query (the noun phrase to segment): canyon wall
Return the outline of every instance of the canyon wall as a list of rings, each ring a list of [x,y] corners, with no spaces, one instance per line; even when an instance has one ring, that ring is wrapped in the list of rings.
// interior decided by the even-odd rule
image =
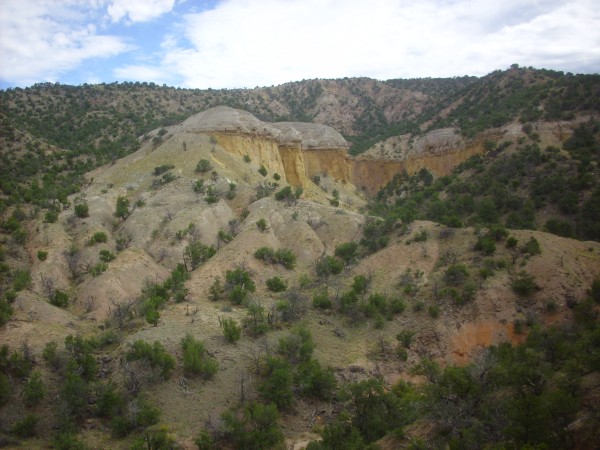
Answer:
[[[424,168],[439,176],[449,175],[456,165],[476,154],[484,151],[482,142],[474,141],[466,143],[451,129],[436,130],[416,139],[414,144],[398,147],[399,152],[392,158],[379,157],[369,154],[353,157],[347,154],[349,145],[338,132],[325,125],[293,122],[265,123],[246,112],[220,106],[192,116],[178,127],[182,132],[210,134],[217,144],[228,152],[241,158],[247,155],[253,162],[264,166],[270,171],[281,174],[282,180],[292,185],[305,187],[316,176],[328,176],[338,181],[351,184],[372,196],[398,173],[405,171],[410,175]]]

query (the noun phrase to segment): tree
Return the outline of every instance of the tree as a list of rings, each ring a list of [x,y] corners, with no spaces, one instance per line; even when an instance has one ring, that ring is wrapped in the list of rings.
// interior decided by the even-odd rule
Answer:
[[[350,264],[356,257],[356,255],[358,248],[358,243],[352,241],[345,243],[336,246],[335,251],[335,255],[344,261],[346,265]]]
[[[256,223],[258,229],[262,232],[266,231],[268,227],[267,224],[266,220],[264,218],[260,218]]]
[[[203,378],[207,379],[211,378],[218,371],[218,363],[213,357],[209,355],[202,341],[197,341],[188,333],[183,340],[182,338],[181,344],[183,351],[183,364],[184,372],[189,375],[199,375]]]
[[[195,171],[198,173],[205,173],[211,170],[212,168],[211,162],[205,159],[201,159],[197,164]]]
[[[263,405],[257,402],[250,402],[244,406],[243,411],[230,410],[224,413],[222,417],[227,435],[231,440],[235,448],[249,450],[261,450],[273,448],[282,445],[284,441],[284,437],[278,425],[278,420],[279,416],[277,408],[274,404]]]
[[[23,390],[24,401],[27,406],[35,406],[44,398],[45,394],[45,390],[43,382],[41,378],[41,373],[38,371],[34,371],[31,375],[29,379],[25,384]]]
[[[293,376],[291,368],[288,363],[277,358],[268,358],[264,382],[259,385],[259,391],[263,400],[268,403],[274,403],[279,410],[289,409],[294,402],[294,395],[292,390],[293,384]]]
[[[128,198],[121,196],[120,195],[117,199],[116,205],[115,216],[124,220],[128,217],[129,213],[129,207],[130,203]]]
[[[74,209],[74,210],[76,217],[81,218],[85,218],[89,216],[89,209],[87,203],[83,202],[85,203],[79,203],[75,204]]]
[[[241,336],[241,328],[234,319],[227,318],[220,321],[223,328],[223,333],[225,338],[228,342],[233,343],[237,342]]]
[[[214,280],[212,284],[209,289],[209,296],[210,300],[215,301],[219,300],[224,291],[224,289],[221,283],[220,277],[217,276]]]
[[[168,379],[175,367],[175,360],[164,348],[160,342],[156,341],[152,344],[150,344],[142,340],[136,340],[131,346],[131,347],[125,356],[127,361],[134,361],[141,360],[146,362],[153,368],[159,368],[164,379]]]
[[[286,290],[287,288],[287,283],[282,279],[281,278],[276,276],[276,277],[271,278],[266,280],[266,284],[268,289],[273,292],[281,292]]]
[[[184,253],[184,262],[186,267],[188,271],[195,269],[212,257],[216,252],[215,246],[207,246],[203,244],[199,241],[195,241],[186,246]]]

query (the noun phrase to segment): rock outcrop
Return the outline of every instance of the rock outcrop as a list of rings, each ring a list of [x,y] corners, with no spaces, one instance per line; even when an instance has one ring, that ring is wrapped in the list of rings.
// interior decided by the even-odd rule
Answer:
[[[401,171],[412,174],[424,167],[439,175],[448,175],[454,166],[475,154],[483,151],[483,146],[476,142],[468,144],[454,130],[449,128],[432,131],[412,142],[408,138],[398,137],[400,145],[394,145],[394,151],[379,155],[372,151],[358,157],[348,155],[349,144],[340,133],[328,126],[320,124],[293,122],[264,123],[250,113],[225,106],[219,106],[192,116],[176,128],[179,132],[209,134],[229,153],[242,157],[246,156],[280,175],[290,184],[304,187],[315,176],[326,175],[344,183],[350,183],[372,195]]]

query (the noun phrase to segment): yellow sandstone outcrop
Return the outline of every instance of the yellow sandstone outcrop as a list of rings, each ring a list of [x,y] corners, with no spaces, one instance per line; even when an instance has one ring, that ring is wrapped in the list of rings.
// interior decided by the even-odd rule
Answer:
[[[247,112],[224,106],[219,106],[190,117],[177,128],[182,132],[208,134],[215,138],[219,146],[234,155],[241,157],[248,156],[253,161],[282,176],[283,180],[292,185],[305,187],[313,177],[326,175],[340,182],[349,183],[371,194],[375,193],[397,174],[404,171],[411,175],[425,167],[438,176],[448,175],[455,166],[473,155],[484,151],[482,143],[475,141],[466,144],[460,136],[451,129],[434,130],[410,143],[405,138],[392,158],[382,158],[368,153],[355,158],[347,154],[349,145],[341,134],[326,125],[296,122],[265,123]]]

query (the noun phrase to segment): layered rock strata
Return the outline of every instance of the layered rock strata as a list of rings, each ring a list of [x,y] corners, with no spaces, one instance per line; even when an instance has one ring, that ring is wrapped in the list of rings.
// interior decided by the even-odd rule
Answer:
[[[190,117],[178,127],[178,131],[189,133],[201,133],[211,135],[219,145],[230,153],[242,157],[246,156],[268,169],[281,175],[285,181],[294,186],[306,186],[314,176],[329,176],[340,182],[352,184],[370,194],[374,194],[399,172],[415,173],[423,167],[440,176],[449,174],[454,166],[475,154],[483,152],[483,144],[476,142],[467,144],[451,129],[435,130],[417,139],[414,143],[403,145],[400,152],[392,158],[384,158],[367,155],[356,157],[348,155],[349,144],[342,135],[330,127],[320,124],[293,122],[264,123],[250,113],[223,106],[219,106]]]

